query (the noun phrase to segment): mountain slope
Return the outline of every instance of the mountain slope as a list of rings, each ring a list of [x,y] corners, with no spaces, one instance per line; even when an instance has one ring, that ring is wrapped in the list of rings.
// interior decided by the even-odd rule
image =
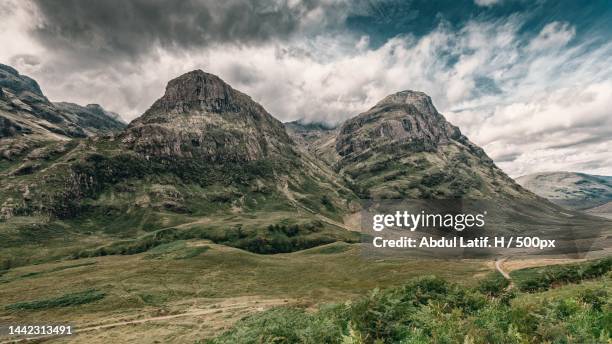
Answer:
[[[363,197],[388,198],[490,198],[494,196],[515,197],[529,199],[535,199],[534,195],[522,188],[497,167],[481,148],[472,143],[463,135],[458,128],[447,122],[441,114],[437,112],[430,98],[424,93],[412,91],[403,91],[386,97],[369,110],[345,122],[340,129],[336,141],[336,150],[340,158],[335,167],[342,173],[348,175]]]
[[[51,103],[44,95],[36,81],[26,76],[20,74],[14,69],[0,63],[0,158],[10,159],[18,156],[46,142],[53,141],[65,141],[75,138],[82,138],[98,134],[107,134],[119,131],[125,126],[114,113],[107,112],[98,105],[89,105],[85,107],[68,103]]]

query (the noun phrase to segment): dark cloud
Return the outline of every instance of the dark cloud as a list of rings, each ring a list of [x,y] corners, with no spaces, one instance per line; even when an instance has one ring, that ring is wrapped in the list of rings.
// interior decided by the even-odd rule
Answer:
[[[262,42],[272,39],[285,39],[300,29],[305,18],[310,18],[322,6],[315,0],[292,2],[285,0],[252,0],[248,1],[230,0],[186,0],[182,1],[162,0],[116,0],[94,1],[68,0],[34,0],[43,18],[43,24],[35,30],[35,34],[43,44],[56,50],[64,50],[84,55],[100,57],[110,56],[137,57],[158,46],[170,50],[177,49],[200,48],[215,43],[228,43],[245,44]],[[321,11],[323,15],[331,12]]]
[[[258,72],[252,65],[248,68],[239,64],[232,64],[228,66],[228,70],[227,74],[230,79],[242,85],[251,85],[256,83],[262,80],[262,76]]]

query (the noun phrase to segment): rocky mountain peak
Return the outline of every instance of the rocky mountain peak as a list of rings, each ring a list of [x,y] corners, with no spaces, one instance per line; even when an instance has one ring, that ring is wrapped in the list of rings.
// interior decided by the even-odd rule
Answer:
[[[423,198],[448,198],[510,196],[514,197],[529,198],[534,196],[516,184],[496,166],[481,148],[469,141],[458,128],[450,123],[438,112],[427,94],[408,90],[389,95],[383,99],[370,109],[345,122],[340,129],[335,141],[335,147],[338,159],[334,167],[350,177],[357,190],[363,197],[400,198],[408,197]]]
[[[392,105],[403,105],[407,104],[412,105],[418,109],[421,112],[425,114],[438,114],[436,109],[433,104],[431,99],[428,95],[423,92],[416,91],[410,90],[405,90],[389,95],[377,103],[375,107],[385,106]]]
[[[421,149],[432,149],[441,144],[446,144],[452,140],[460,140],[462,135],[459,129],[451,124],[438,112],[427,94],[420,92],[407,90],[390,95],[386,97],[369,110],[345,122],[341,128],[336,147],[339,154],[343,156],[364,151],[373,147],[379,147],[390,144],[412,145]]]
[[[234,89],[217,76],[199,70],[195,70],[182,75],[170,81],[167,85],[165,94],[159,99],[139,118],[131,122],[122,140],[135,150],[150,156],[161,156],[167,158],[187,157],[192,158],[197,157],[211,161],[247,161],[258,160],[273,155],[287,155],[292,153],[292,142],[281,123],[273,117],[259,104],[243,93]]]
[[[235,90],[221,79],[217,76],[200,70],[194,70],[178,77],[170,81],[167,85],[164,96],[153,104],[152,109],[162,109],[167,111],[174,109],[181,111],[196,108],[200,108],[204,110],[215,112],[229,111],[236,112],[240,110],[238,104],[242,98],[247,96]]]

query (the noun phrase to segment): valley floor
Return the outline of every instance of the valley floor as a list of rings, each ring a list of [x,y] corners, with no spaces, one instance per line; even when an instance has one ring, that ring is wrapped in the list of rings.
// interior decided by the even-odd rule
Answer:
[[[0,277],[0,324],[39,324],[45,320],[59,324],[65,323],[75,326],[76,335],[58,338],[49,338],[48,342],[69,343],[106,343],[110,342],[150,343],[153,337],[159,342],[192,343],[220,333],[245,316],[277,306],[288,305],[315,310],[321,304],[347,301],[366,294],[376,288],[388,288],[403,284],[416,277],[434,275],[471,287],[496,269],[493,260],[437,260],[426,259],[369,260],[361,256],[359,244],[335,243],[289,254],[261,255],[200,240],[190,240],[165,244],[140,254],[121,256],[106,256],[27,266],[12,269]],[[503,260],[503,268],[508,271],[529,266],[565,263],[569,261],[549,258],[536,260]]]

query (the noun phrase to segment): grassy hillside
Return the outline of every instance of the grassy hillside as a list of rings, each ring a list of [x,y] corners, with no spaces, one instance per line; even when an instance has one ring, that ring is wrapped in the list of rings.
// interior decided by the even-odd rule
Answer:
[[[271,159],[237,163],[227,162],[217,164],[185,158],[172,160],[148,158],[125,149],[117,139],[101,138],[49,144],[24,154],[23,162],[0,165],[0,202],[2,219],[0,223],[0,262],[5,266],[14,266],[66,257],[140,252],[158,244],[180,239],[200,238],[261,253],[289,252],[339,240],[351,242],[358,240],[357,235],[323,221],[319,217],[340,220],[354,205],[357,196],[337,182],[326,167],[299,156],[292,160]]]

